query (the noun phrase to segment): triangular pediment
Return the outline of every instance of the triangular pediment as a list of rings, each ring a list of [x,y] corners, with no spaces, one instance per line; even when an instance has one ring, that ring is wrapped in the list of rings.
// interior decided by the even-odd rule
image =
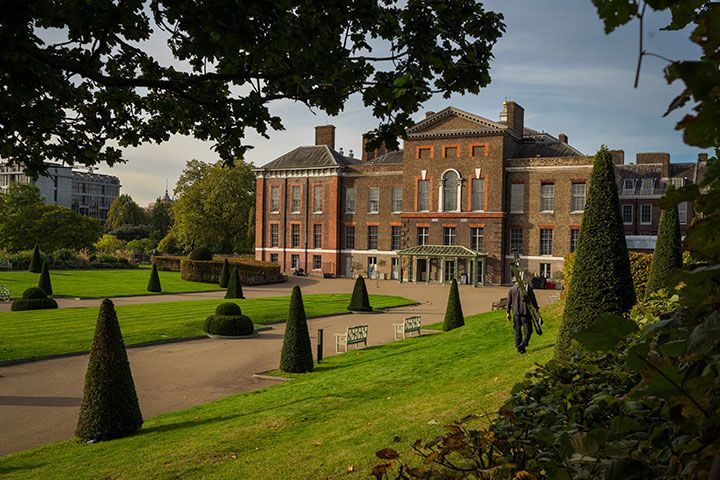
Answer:
[[[453,132],[477,132],[490,133],[495,132],[500,133],[507,129],[506,125],[501,123],[492,121],[484,117],[479,116],[454,107],[447,107],[441,111],[433,114],[408,129],[407,132],[410,135],[416,135],[432,133]]]

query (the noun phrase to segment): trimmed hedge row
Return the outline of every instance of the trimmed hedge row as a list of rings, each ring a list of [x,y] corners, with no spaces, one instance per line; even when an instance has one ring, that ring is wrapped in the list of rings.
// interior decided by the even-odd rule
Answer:
[[[104,253],[88,254],[70,249],[59,249],[49,254],[41,252],[41,259],[50,263],[50,268],[54,270],[63,269],[118,269],[135,268],[139,265],[133,263],[125,257],[112,255]],[[28,270],[33,257],[33,250],[10,253],[0,249],[0,262],[10,262],[12,265],[12,270]]]
[[[21,298],[14,301],[11,306],[11,311],[39,310],[44,309],[57,309],[58,305],[54,299],[48,298],[46,293],[41,287],[31,287],[25,290]]]
[[[285,280],[280,271],[280,265],[275,263],[252,260],[248,260],[232,261],[232,258],[229,262],[231,266],[237,269],[240,281],[242,285],[254,285],[272,283],[278,283]],[[211,261],[195,261],[185,258],[181,258],[180,265],[181,278],[184,280],[218,284],[222,273],[224,261],[215,260]]]

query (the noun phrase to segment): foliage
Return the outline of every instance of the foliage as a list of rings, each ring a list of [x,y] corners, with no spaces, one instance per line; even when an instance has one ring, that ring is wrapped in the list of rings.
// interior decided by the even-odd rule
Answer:
[[[120,327],[113,303],[110,299],[105,299],[101,304],[90,354],[83,395],[77,427],[76,434],[81,440],[107,440],[124,437],[139,431],[143,421]]]
[[[86,254],[82,251],[79,252],[73,249],[62,248],[54,251],[45,258],[49,261],[52,269],[75,269],[98,268],[133,268],[137,266],[121,256],[103,254],[93,255]],[[12,253],[6,251],[0,250],[0,261],[7,261],[12,263],[14,270],[28,270],[32,258],[33,252],[29,250]]]
[[[152,257],[152,263],[157,266],[159,271],[168,271],[181,272],[181,263],[186,258],[181,256],[167,255],[156,255]]]
[[[666,290],[662,289],[655,292],[649,293],[645,299],[636,303],[630,313],[630,318],[640,327],[644,327],[651,323],[658,321],[661,317],[666,316],[677,310],[679,306],[679,294],[668,295]]]
[[[144,239],[132,240],[126,244],[126,248],[132,252],[137,254],[148,255],[153,249],[156,243],[150,238],[142,238]]]
[[[204,246],[215,252],[225,253],[240,252],[254,252],[254,232],[248,232],[252,227],[248,220],[251,212],[255,213],[255,176],[250,165],[238,161],[234,167],[225,168],[219,163],[210,166],[199,179],[188,185],[173,205],[174,224],[171,232],[174,233],[181,248],[188,250],[193,243]]]
[[[44,204],[44,201],[39,189],[34,183],[25,183],[11,182],[4,193],[0,194],[0,210],[3,214],[3,216],[18,213],[28,207]]]
[[[157,265],[153,263],[151,273],[148,284],[147,289],[150,292],[160,293],[162,290],[158,272]]]
[[[293,3],[221,2],[199,6],[192,3],[116,3],[108,0],[57,5],[51,2],[16,6],[0,33],[5,50],[0,59],[6,72],[1,85],[6,97],[0,107],[0,118],[9,119],[3,129],[14,134],[0,136],[0,155],[26,166],[32,175],[45,169],[45,160],[87,165],[122,162],[122,148],[149,142],[163,143],[173,134],[192,135],[199,139],[213,141],[220,157],[228,162],[241,157],[251,147],[242,143],[248,128],[267,138],[269,129],[284,130],[281,118],[270,113],[270,103],[288,98],[332,116],[342,111],[350,95],[361,92],[364,104],[383,122],[375,133],[394,148],[422,103],[439,92],[447,99],[453,94],[476,93],[490,82],[489,71],[492,48],[505,29],[502,14],[486,11],[481,3],[465,0],[449,2],[355,2],[351,4],[312,1],[300,6]],[[151,49],[137,47],[155,34],[165,36],[170,55],[154,55]],[[50,29],[56,43],[42,41]]]
[[[171,203],[160,198],[157,198],[149,214],[149,225],[152,239],[156,242],[165,237],[173,224]]]
[[[667,284],[672,274],[683,265],[681,236],[679,219],[677,206],[673,206],[669,208],[662,210],[658,231],[655,249],[652,257],[652,261],[647,288],[647,295],[669,286]]]
[[[93,246],[97,251],[111,254],[125,247],[125,242],[119,239],[113,235],[105,233]]]
[[[126,241],[142,239],[148,238],[150,235],[150,226],[145,224],[137,225],[124,224],[110,231],[110,233],[118,238],[118,239]]]
[[[228,284],[226,293],[224,298],[232,298],[243,299],[244,297],[242,289],[242,285],[239,274],[239,266],[234,266],[232,270]]]
[[[108,210],[107,219],[105,225],[105,229],[109,232],[117,230],[124,226],[130,226],[147,225],[148,219],[146,212],[127,194],[121,194],[111,202]]]
[[[465,325],[464,320],[457,282],[454,278],[450,288],[443,326],[443,331],[449,331]]]
[[[46,293],[41,287],[31,287],[25,290],[21,298],[14,301],[11,306],[11,311],[39,310],[46,309],[57,309],[58,305],[54,299],[48,298]]]
[[[159,241],[157,248],[159,251],[168,254],[174,254],[181,253],[181,247],[179,246],[176,234],[171,230]]]
[[[213,256],[211,250],[205,247],[198,247],[191,251],[188,257],[190,260],[199,261],[213,261]]]
[[[235,303],[231,302],[225,302],[218,305],[215,310],[215,315],[227,315],[225,316],[234,315],[238,315],[242,314],[240,306]]]
[[[312,371],[314,365],[312,353],[312,349],[301,291],[299,286],[295,285],[293,288],[290,299],[288,316],[281,353],[280,364],[280,369],[285,372],[296,373],[302,373]]]
[[[646,285],[649,277],[652,254],[643,252],[633,251],[628,252],[630,263],[630,267],[636,299],[640,299],[645,298]],[[576,255],[576,251],[568,254],[564,258],[564,282],[563,297],[566,298],[568,293],[571,289],[573,270]]]
[[[48,296],[52,296],[53,292],[51,280],[49,270],[49,262],[45,261],[43,264],[42,271],[40,276],[38,285]]]
[[[211,283],[218,285],[224,262],[216,261],[194,261],[184,258],[161,256],[163,257],[153,257],[153,262],[157,264],[159,270],[174,270],[179,261],[181,276],[184,280]],[[270,262],[258,261],[254,259],[238,258],[232,258],[228,260],[231,268],[237,267],[241,284],[252,285],[283,282],[287,279],[281,274],[279,264]]]
[[[231,302],[225,302],[216,307],[215,314],[208,317],[205,321],[203,331],[208,334],[226,336],[246,336],[254,333],[254,324],[250,318],[242,314],[240,307],[236,304]]]
[[[220,276],[219,283],[220,288],[227,288],[229,283],[230,275],[230,271],[228,259],[226,258],[223,263],[222,271]]]
[[[40,273],[42,269],[43,262],[38,244],[35,244],[32,255],[32,258],[29,267],[29,271],[33,273]]]
[[[627,313],[635,302],[635,294],[632,286],[632,279],[622,220],[612,157],[604,145],[596,154],[589,184],[589,190],[581,226],[581,234],[579,239],[574,263],[571,288],[567,295],[567,300],[562,324],[555,348],[556,357],[561,358],[570,354],[571,348],[570,342],[577,331],[592,323],[602,314],[606,312]]]
[[[358,275],[355,282],[350,303],[347,309],[351,311],[366,312],[374,310],[370,304],[367,290],[364,279],[362,275]]]

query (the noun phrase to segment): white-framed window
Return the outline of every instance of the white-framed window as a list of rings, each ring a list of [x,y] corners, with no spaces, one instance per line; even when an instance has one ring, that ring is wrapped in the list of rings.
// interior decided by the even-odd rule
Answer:
[[[541,212],[550,212],[554,211],[554,184],[550,183],[541,184],[541,191],[540,208]]]
[[[622,204],[622,215],[623,223],[627,225],[632,225],[634,222],[634,213],[632,204]]]
[[[485,178],[473,178],[471,184],[472,193],[471,208],[472,211],[485,211]]]
[[[551,277],[551,264],[549,263],[541,263],[539,264],[540,268],[540,276],[546,279],[550,279]]]
[[[295,248],[300,246],[300,224],[291,224],[291,247]]]
[[[368,187],[368,213],[375,214],[379,212],[379,203],[380,191],[379,187]]]
[[[682,202],[678,204],[678,209],[679,221],[680,225],[687,225],[688,221],[688,202]]]
[[[422,212],[425,211],[429,211],[430,207],[430,184],[429,180],[419,180],[418,183],[417,201],[418,207],[418,211]]]
[[[322,268],[322,256],[320,255],[313,255],[313,270],[321,270]]]
[[[455,245],[455,227],[443,227],[443,244],[448,246]]]
[[[314,224],[313,227],[313,248],[317,249],[322,248],[322,224]]]
[[[443,203],[442,207],[443,211],[458,211],[458,206],[457,196],[458,190],[458,183],[459,175],[453,170],[448,170],[443,177]]]
[[[540,229],[540,255],[552,255],[553,231],[552,229]]]
[[[510,233],[510,251],[516,250],[521,251],[523,246],[523,233],[522,229],[518,228],[511,228]]]
[[[323,186],[316,185],[313,189],[313,213],[322,213],[323,209],[323,197],[322,199],[323,191]]]
[[[417,236],[418,238],[417,243],[419,246],[428,245],[429,237],[429,227],[417,227]]]
[[[571,188],[571,212],[579,212],[584,211],[586,198],[586,183],[572,183]]]
[[[681,188],[683,187],[685,183],[685,179],[683,178],[672,178],[671,181],[672,185],[677,189]]]
[[[640,194],[652,194],[654,191],[655,179],[651,178],[644,178],[641,182]]]
[[[271,187],[271,212],[269,213],[279,213],[280,204],[279,197],[279,187]]]
[[[403,190],[402,187],[393,187],[391,193],[392,212],[394,213],[402,211],[402,194]]]
[[[391,250],[399,250],[401,243],[401,226],[391,226]]]
[[[511,186],[511,198],[510,213],[524,213],[524,183],[512,183]]]
[[[368,227],[368,250],[378,250],[378,225],[372,225]]]
[[[476,251],[481,252],[484,250],[484,229],[481,227],[471,227],[471,248]]]
[[[623,194],[627,194],[634,193],[635,187],[635,179],[629,179],[627,178],[623,180],[622,191]]]
[[[579,238],[580,230],[578,229],[574,228],[570,230],[570,252],[574,252],[576,251]]]
[[[640,225],[650,225],[652,222],[652,205],[648,204],[642,204],[640,210]]]
[[[345,188],[345,214],[356,214],[356,205],[355,188],[351,187]]]
[[[346,225],[344,231],[344,249],[355,249],[355,225]]]
[[[292,186],[291,191],[291,213],[300,213],[300,186]]]
[[[278,247],[279,245],[279,225],[275,223],[271,224],[270,225],[270,246],[273,247]]]

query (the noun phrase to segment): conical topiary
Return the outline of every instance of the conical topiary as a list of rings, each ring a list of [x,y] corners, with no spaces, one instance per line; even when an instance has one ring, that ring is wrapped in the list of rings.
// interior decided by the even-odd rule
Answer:
[[[244,299],[243,291],[239,276],[238,267],[233,267],[226,293],[225,298]]]
[[[293,288],[290,300],[288,317],[281,354],[280,367],[282,371],[294,373],[302,373],[311,371],[313,368],[313,362],[312,349],[301,292],[299,286],[295,285]]]
[[[43,289],[48,296],[53,294],[52,286],[49,271],[49,262],[45,261],[43,264],[38,286]]]
[[[101,304],[94,337],[91,349],[76,434],[81,440],[108,440],[129,435],[139,430],[143,421],[128,359],[115,309],[111,300],[105,299]]]
[[[157,268],[157,265],[153,263],[152,268],[151,274],[149,280],[147,290],[150,292],[154,292],[158,293],[162,291],[161,285]]]
[[[453,278],[450,290],[443,325],[443,331],[448,331],[465,325],[464,318],[462,310],[457,282]]]
[[[609,312],[622,314],[630,310],[635,302],[635,296],[616,182],[612,155],[604,145],[595,156],[579,237],[573,271],[572,282],[567,298],[559,334],[556,341],[555,354],[556,358],[565,358],[571,353],[571,341],[578,331],[592,324],[601,314]]]
[[[370,304],[364,279],[362,275],[358,275],[354,287],[350,303],[347,308],[351,311],[371,311],[373,310]]]
[[[672,273],[683,265],[682,256],[681,233],[677,206],[673,206],[672,208],[662,211],[659,224],[656,245],[653,253],[648,281],[646,287],[646,299],[652,293],[666,287]]]
[[[229,262],[227,258],[224,261],[222,270],[221,275],[219,281],[219,286],[222,288],[227,288],[229,283],[230,278],[230,273]]]
[[[38,243],[34,248],[32,258],[29,267],[29,271],[33,273],[41,273],[42,267],[42,260],[40,251]]]

